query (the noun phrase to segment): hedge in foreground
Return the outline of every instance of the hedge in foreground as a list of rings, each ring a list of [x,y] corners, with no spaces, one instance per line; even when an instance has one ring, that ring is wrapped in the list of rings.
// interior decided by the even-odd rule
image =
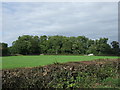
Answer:
[[[70,88],[120,88],[119,83],[120,80],[118,80],[119,78],[119,69],[120,62],[118,62],[120,59],[102,59],[98,60],[90,61],[72,62],[62,64],[58,63],[54,63],[54,64],[41,67],[27,68],[20,68],[16,69],[4,70],[2,72],[2,87],[5,88],[37,88],[41,89],[46,88],[65,88],[63,89]]]

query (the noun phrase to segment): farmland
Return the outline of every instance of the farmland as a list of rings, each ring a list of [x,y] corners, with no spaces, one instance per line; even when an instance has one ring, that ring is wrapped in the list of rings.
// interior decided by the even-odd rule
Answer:
[[[2,57],[2,87],[5,88],[17,88],[15,89],[22,88],[27,88],[25,89],[34,88],[44,89],[51,88],[62,88],[66,89],[71,88],[120,88],[118,84],[119,78],[119,74],[117,70],[119,64],[118,60],[120,60],[117,56],[88,56],[68,55],[38,55],[36,56],[8,56]]]
[[[119,57],[115,56],[80,56],[70,55],[72,56],[68,55],[40,55],[36,56],[10,56],[2,57],[2,68],[5,69],[17,68],[26,67],[31,67],[42,66],[50,64],[53,64],[57,62],[60,63],[68,62],[81,61],[88,61],[98,59],[114,59]]]
[[[49,88],[55,88],[68,89],[73,90],[70,88],[107,88],[111,90],[113,87],[113,90],[117,90],[120,89],[119,78],[119,74],[117,70],[119,64],[118,60],[120,60],[120,59],[98,59],[100,60],[84,61],[76,62],[60,63],[56,63],[44,66],[39,67],[23,68],[7,69],[3,69],[2,72],[2,85],[3,89],[10,88],[18,89],[19,88],[23,88],[27,89],[36,88],[40,90],[46,89]]]
[[[2,90],[10,89],[12,88],[16,90],[23,89],[27,89],[50,90],[56,90],[60,89],[65,90],[84,90],[88,89],[93,90],[104,88],[102,90],[106,89],[120,90],[120,56],[120,41],[118,38],[117,30],[118,28],[116,22],[118,14],[117,14],[119,6],[118,3],[111,3],[107,2],[103,3],[95,3],[89,2],[91,3],[67,2],[69,3],[59,1],[54,3],[53,2],[27,3],[29,2],[22,3],[12,2],[14,3],[4,2],[2,3],[3,29],[2,27],[0,46],[0,78]]]

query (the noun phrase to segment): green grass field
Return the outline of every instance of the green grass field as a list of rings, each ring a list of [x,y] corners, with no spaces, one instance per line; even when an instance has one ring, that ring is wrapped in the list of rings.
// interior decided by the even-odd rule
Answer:
[[[103,59],[107,58],[112,59],[118,58],[119,57],[111,56],[74,56],[70,55],[72,56],[65,55],[67,56],[63,55],[42,55],[40,56],[10,56],[2,57],[2,69],[14,68],[27,67],[43,66],[44,65],[52,64],[56,62],[62,63],[66,62],[77,61],[85,61],[99,59]]]

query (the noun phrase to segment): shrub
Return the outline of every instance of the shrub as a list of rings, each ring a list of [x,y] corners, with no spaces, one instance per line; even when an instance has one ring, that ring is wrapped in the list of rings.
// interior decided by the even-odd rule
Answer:
[[[97,87],[101,85],[113,88],[118,87],[117,82],[116,82],[118,78],[117,65],[120,63],[116,61],[118,60],[96,60],[94,61],[74,62],[62,64],[57,63],[50,65],[41,67],[27,68],[11,69],[2,71],[3,76],[2,77],[2,84],[3,88],[28,88],[26,89],[33,88],[41,88],[39,89],[48,88],[65,88],[63,89],[72,88],[93,88]],[[113,81],[112,83],[108,81]]]

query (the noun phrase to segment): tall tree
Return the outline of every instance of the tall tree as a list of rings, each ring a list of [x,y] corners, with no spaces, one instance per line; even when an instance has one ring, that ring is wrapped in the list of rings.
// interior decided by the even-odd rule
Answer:
[[[39,43],[39,38],[40,37],[36,36],[22,35],[24,36],[20,36],[17,38],[19,39],[13,42],[13,46],[11,47],[11,51],[13,51],[13,54],[17,54],[15,53],[20,54],[26,55],[31,54],[38,54],[40,49],[39,48],[38,41]]]
[[[111,50],[111,48],[109,44],[107,43],[108,39],[109,38],[100,38],[99,40],[95,40],[94,44],[90,46],[88,50],[87,49],[87,53],[92,53],[96,55],[105,55],[110,54]]]
[[[119,54],[119,43],[115,41],[114,40],[111,44],[112,46],[112,50],[111,47],[107,42],[108,42],[108,38],[101,38],[96,40],[92,40],[84,36],[73,37],[59,36],[58,35],[54,36],[48,36],[44,35],[39,37],[38,36],[22,35],[24,36],[19,36],[17,40],[13,42],[13,43],[12,47],[9,47],[9,52],[10,50],[11,54],[22,54],[26,55],[31,54],[41,54],[39,53],[48,54],[87,54],[92,53],[96,55],[107,55],[109,54],[110,56],[111,52],[116,55],[117,54]]]
[[[46,54],[48,49],[48,42],[47,41],[48,37],[45,35],[41,36],[40,35],[40,40],[39,45],[41,53],[42,53]]]
[[[115,41],[113,41],[111,42],[112,48],[112,54],[119,55],[120,55],[120,51],[119,42]]]
[[[0,43],[0,56],[7,56],[8,54],[8,44],[6,43]]]

